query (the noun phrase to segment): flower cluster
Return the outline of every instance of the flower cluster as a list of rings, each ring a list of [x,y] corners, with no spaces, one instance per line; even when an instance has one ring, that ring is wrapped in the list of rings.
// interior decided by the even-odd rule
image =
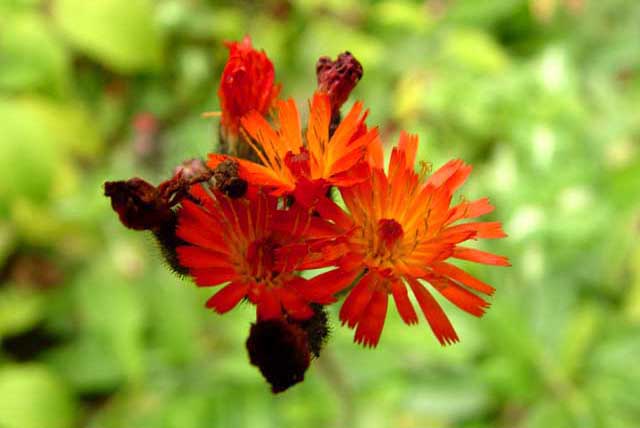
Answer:
[[[335,62],[323,56],[317,66],[318,89],[310,98],[307,126],[302,125],[298,108],[292,99],[277,99],[281,89],[275,85],[274,66],[264,53],[254,50],[248,37],[239,43],[228,43],[230,53],[218,91],[221,107],[221,153],[210,154],[205,164],[196,162],[196,170],[177,169],[175,176],[157,188],[137,178],[124,182],[107,183],[107,193],[125,225],[155,231],[174,269],[189,275],[199,287],[217,287],[206,306],[223,315],[244,300],[256,306],[256,318],[247,345],[251,362],[257,365],[276,393],[303,379],[311,355],[318,356],[328,331],[325,307],[346,295],[338,314],[342,323],[355,330],[355,342],[372,348],[379,344],[391,295],[401,319],[408,325],[419,323],[414,301],[439,342],[444,345],[459,341],[458,335],[435,297],[434,292],[471,315],[481,317],[490,304],[480,295],[492,295],[494,288],[452,263],[454,259],[508,267],[507,258],[465,246],[466,241],[506,237],[499,222],[473,220],[494,210],[487,198],[453,204],[455,192],[464,184],[473,169],[461,160],[452,160],[430,175],[424,162],[416,172],[417,136],[402,132],[385,169],[384,152],[377,128],[366,125],[367,110],[357,101],[342,118],[340,108],[362,76],[362,67],[350,53],[341,54]],[[339,192],[343,205],[332,199]],[[325,271],[315,275],[309,271],[321,268]]]

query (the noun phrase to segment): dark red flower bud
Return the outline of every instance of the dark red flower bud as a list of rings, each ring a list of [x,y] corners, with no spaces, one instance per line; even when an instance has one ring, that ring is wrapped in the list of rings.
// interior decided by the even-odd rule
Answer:
[[[157,228],[164,223],[172,221],[174,214],[171,210],[165,199],[161,197],[161,193],[159,189],[144,180],[140,178],[134,178],[124,181],[104,182],[105,196],[110,197],[112,207],[117,213],[123,225],[128,228],[136,230],[148,230]]]
[[[265,378],[270,384],[273,393],[279,393],[304,380],[304,375],[310,364],[310,358],[309,345],[306,332],[300,327],[283,319],[270,319],[272,320],[259,321],[251,326],[250,335],[246,344],[251,364],[257,366]]]
[[[356,58],[350,52],[343,52],[334,62],[328,57],[321,57],[316,64],[317,81],[319,90],[329,94],[332,111],[332,116],[337,115],[341,106],[345,103],[351,93],[363,75],[363,68]]]

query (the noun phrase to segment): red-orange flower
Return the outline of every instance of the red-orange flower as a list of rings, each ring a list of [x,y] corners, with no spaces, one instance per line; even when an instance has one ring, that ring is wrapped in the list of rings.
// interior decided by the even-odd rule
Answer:
[[[254,189],[244,198],[232,199],[217,190],[206,191],[200,186],[194,186],[191,190],[191,195],[198,203],[185,199],[178,214],[177,236],[188,244],[177,248],[178,259],[181,265],[187,268],[198,286],[210,286],[223,285],[222,289],[207,301],[207,306],[219,313],[225,313],[234,307],[244,298],[257,305],[257,319],[262,320],[278,318],[285,314],[296,319],[306,319],[314,314],[308,303],[330,303],[328,298],[310,298],[307,294],[307,281],[296,272],[304,269],[327,266],[321,259],[321,254],[309,258],[304,264],[296,254],[312,254],[314,246],[321,246],[323,239],[334,236],[334,226],[298,206],[287,209],[277,209],[278,200]]]
[[[246,36],[241,42],[227,42],[226,45],[229,49],[229,57],[224,69],[218,92],[222,113],[221,124],[224,138],[237,137],[241,118],[250,111],[254,110],[263,115],[267,114],[279,92],[279,85],[274,85],[275,75],[274,66],[264,52],[255,50],[252,46],[250,37]]]
[[[329,138],[329,129],[331,118],[331,109],[328,94],[317,92],[310,103],[310,113],[306,138],[306,146],[303,142],[299,113],[293,100],[277,101],[277,115],[279,126],[275,130],[259,112],[253,111],[242,119],[242,126],[249,137],[250,143],[261,161],[262,166],[242,159],[236,159],[240,166],[239,175],[245,180],[270,188],[273,195],[278,196],[293,192],[299,182],[312,182],[316,190],[325,188],[330,185],[348,186],[367,178],[368,166],[365,159],[368,148],[377,138],[377,129],[367,130],[364,124],[367,113],[362,112],[363,106],[358,101],[342,121],[333,135]],[[227,157],[213,154],[209,158],[209,167],[214,168]]]
[[[465,182],[472,169],[461,160],[452,160],[427,178],[425,170],[419,174],[413,170],[417,147],[417,137],[402,133],[398,147],[392,151],[388,172],[384,173],[381,147],[371,152],[372,166],[370,179],[340,191],[350,215],[326,198],[316,205],[321,215],[332,220],[345,231],[351,231],[346,241],[337,245],[344,254],[338,261],[338,268],[314,278],[311,284],[319,294],[337,292],[357,281],[340,310],[340,320],[356,330],[354,340],[367,346],[377,346],[386,316],[388,296],[392,295],[401,318],[408,324],[418,323],[418,318],[408,297],[407,288],[411,289],[431,328],[442,345],[459,341],[451,323],[428,289],[426,283],[458,307],[474,316],[481,316],[489,304],[475,293],[493,294],[494,288],[469,274],[447,260],[453,258],[494,265],[509,266],[507,258],[462,246],[463,241],[481,238],[501,238],[506,236],[498,222],[472,222],[457,224],[460,220],[476,218],[494,210],[486,198],[450,207],[453,194]]]

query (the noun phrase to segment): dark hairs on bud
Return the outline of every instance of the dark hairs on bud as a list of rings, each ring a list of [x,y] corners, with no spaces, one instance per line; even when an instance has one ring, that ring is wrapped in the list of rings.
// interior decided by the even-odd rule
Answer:
[[[172,221],[165,222],[157,228],[153,230],[153,234],[164,259],[168,267],[176,274],[181,277],[188,275],[188,269],[179,264],[176,248],[181,245],[186,245],[186,243],[178,237],[176,236],[177,216],[174,214]]]
[[[330,329],[328,323],[328,315],[323,305],[313,303],[311,306],[315,314],[311,318],[296,323],[307,333],[309,348],[314,357],[318,358],[323,347],[327,341],[330,333]]]

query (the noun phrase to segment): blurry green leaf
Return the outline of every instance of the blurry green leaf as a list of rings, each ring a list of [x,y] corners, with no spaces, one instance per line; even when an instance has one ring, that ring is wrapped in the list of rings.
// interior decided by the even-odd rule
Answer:
[[[58,150],[47,129],[39,125],[38,118],[28,106],[23,103],[0,99],[0,114],[3,124],[0,128],[0,213],[3,206],[8,206],[9,202],[19,197],[26,198],[36,201],[42,201],[49,195],[55,173],[57,163],[60,161],[62,153]]]
[[[59,149],[67,151],[75,157],[95,159],[101,152],[102,141],[96,128],[95,121],[89,110],[80,105],[48,102],[44,100],[34,99],[25,102],[25,105],[36,118],[38,126],[46,129],[52,142]]]
[[[490,38],[485,32],[470,30],[453,30],[447,33],[443,49],[444,56],[455,64],[466,68],[470,71],[493,74],[502,71],[508,63],[508,58],[497,43]]]
[[[375,4],[371,11],[372,18],[384,26],[388,26],[399,32],[423,33],[431,24],[429,15],[425,9],[425,5],[420,3],[395,1],[385,1]]]
[[[75,406],[69,390],[53,375],[44,366],[30,365],[6,366],[0,370],[0,426],[4,428],[67,428],[74,426],[75,412]]]
[[[411,399],[405,404],[410,408],[417,413],[434,417],[446,418],[452,420],[468,418],[474,414],[478,414],[490,404],[488,391],[483,387],[479,385],[475,385],[470,382],[451,381],[449,382],[431,382],[427,385],[422,385],[418,388],[413,388],[413,392],[410,395]]]
[[[98,336],[104,345],[109,347],[116,362],[132,382],[143,374],[142,348],[143,308],[139,299],[139,291],[135,284],[113,271],[113,264],[104,262],[100,263],[96,260],[84,273],[76,278],[74,285],[76,296],[76,310],[82,318],[82,331],[86,334]]]
[[[15,233],[10,223],[6,221],[0,220],[0,265],[4,265],[7,258],[11,253],[15,245]]]
[[[57,95],[63,93],[68,84],[68,59],[65,51],[51,32],[45,20],[37,14],[20,14],[9,17],[0,16],[0,81],[0,90],[5,90],[10,92],[27,91],[40,91]]]
[[[554,401],[543,401],[532,409],[528,416],[526,422],[522,425],[527,428],[547,428],[551,427],[556,428],[571,428],[575,426],[567,410],[560,402]]]
[[[45,361],[53,367],[71,385],[78,391],[84,393],[94,393],[109,392],[116,389],[125,379],[125,374],[109,342],[96,335],[91,336],[87,335],[71,344],[54,350],[47,354]]]
[[[4,122],[0,130],[0,212],[12,212],[13,217],[20,216],[16,221],[32,231],[45,231],[43,237],[50,236],[46,231],[55,228],[55,222],[32,221],[35,214],[45,202],[62,193],[68,192],[73,185],[73,171],[69,166],[69,154],[81,157],[94,157],[99,153],[101,141],[84,110],[77,106],[48,101],[41,98],[24,98],[10,99],[0,99],[0,116]]]
[[[154,20],[154,4],[148,0],[98,0],[90,2],[83,0],[59,0],[54,3],[53,13],[59,27],[72,44],[85,53],[108,66],[123,72],[130,72],[155,69],[160,65],[162,54],[162,42],[160,33]]]
[[[0,289],[0,339],[3,336],[21,333],[36,325],[43,318],[43,296],[30,289],[8,285]]]

